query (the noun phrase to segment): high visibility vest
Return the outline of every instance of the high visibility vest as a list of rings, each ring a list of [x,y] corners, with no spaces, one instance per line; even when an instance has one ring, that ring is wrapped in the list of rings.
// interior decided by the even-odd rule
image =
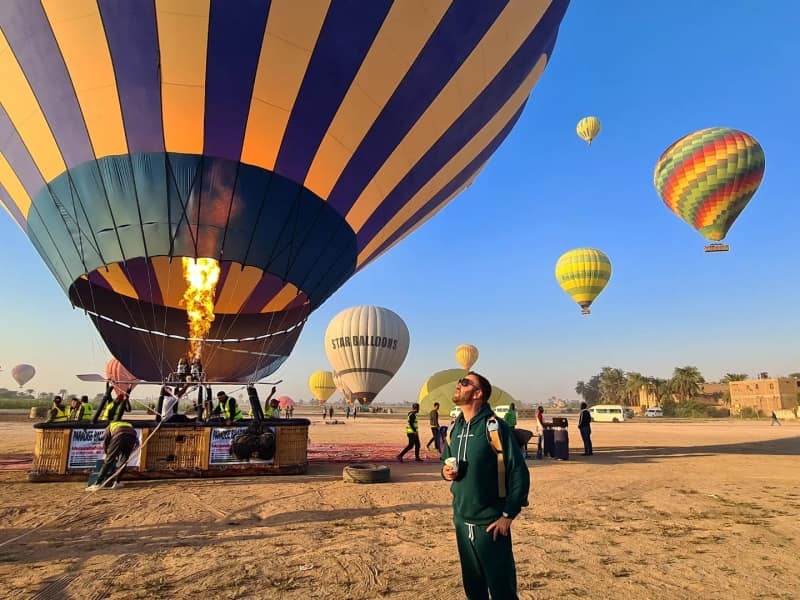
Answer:
[[[274,418],[273,417],[273,409],[271,406],[267,405],[264,410],[264,417],[268,419]]]
[[[56,416],[52,418],[49,422],[67,422],[69,415],[69,411],[65,407],[59,408],[54,403],[52,408],[56,410]]]
[[[229,397],[224,400],[220,400],[220,406],[222,409],[225,420],[237,421],[242,419],[243,417],[242,413],[240,409],[237,404],[235,414],[231,417],[229,401],[230,403],[231,398]]]
[[[129,428],[133,430],[133,426],[129,423],[124,421],[113,421],[109,426],[109,431],[112,436],[121,429]]]
[[[124,413],[124,402],[119,404],[118,405],[112,402],[109,402],[104,410],[103,415],[101,420],[110,421],[120,421]]]
[[[416,417],[416,413],[409,412],[407,418],[406,433],[418,433],[418,420]],[[412,421],[412,415],[414,415],[413,424]]]
[[[92,421],[93,411],[92,405],[87,402],[82,403],[84,410],[82,420],[87,421]]]

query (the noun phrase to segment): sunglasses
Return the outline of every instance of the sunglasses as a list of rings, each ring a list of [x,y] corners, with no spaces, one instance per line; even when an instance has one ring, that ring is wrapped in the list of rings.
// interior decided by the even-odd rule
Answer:
[[[463,378],[459,380],[456,383],[462,387],[470,387],[468,386],[476,387],[476,384],[469,379],[467,378]]]

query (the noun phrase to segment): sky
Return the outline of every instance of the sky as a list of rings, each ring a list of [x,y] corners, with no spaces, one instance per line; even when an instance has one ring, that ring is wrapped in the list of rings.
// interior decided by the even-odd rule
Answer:
[[[475,368],[524,403],[538,403],[552,396],[576,400],[575,385],[609,366],[665,378],[678,366],[695,365],[710,382],[729,372],[780,375],[800,371],[798,304],[800,300],[797,172],[800,37],[795,26],[800,20],[800,4],[782,0],[762,3],[747,0],[655,2],[573,0],[563,21],[555,51],[515,128],[470,187],[414,233],[357,274],[311,315],[291,356],[270,379],[283,379],[278,393],[308,399],[307,379],[313,371],[329,369],[322,342],[327,323],[340,311],[357,304],[381,305],[398,313],[410,328],[411,346],[404,364],[375,403],[415,402],[422,383],[433,371],[456,367],[453,350],[461,343],[475,344],[481,353]],[[9,372],[14,363],[33,363],[38,373],[28,386],[37,390],[95,394],[103,385],[79,383],[75,373],[100,372],[110,355],[87,317],[72,306],[28,240],[7,215],[0,213],[2,243],[0,314],[5,315],[0,346],[0,387],[15,388]],[[664,206],[653,186],[653,169],[664,148],[687,133],[714,125],[746,130],[758,140],[766,153],[766,173],[760,188],[727,236],[731,252],[705,254],[703,238]],[[613,262],[613,277],[586,317],[554,281],[554,264],[563,252],[582,245],[602,249]],[[596,114],[603,129],[590,148],[574,132],[578,119]],[[155,395],[156,389],[138,389],[133,396]]]

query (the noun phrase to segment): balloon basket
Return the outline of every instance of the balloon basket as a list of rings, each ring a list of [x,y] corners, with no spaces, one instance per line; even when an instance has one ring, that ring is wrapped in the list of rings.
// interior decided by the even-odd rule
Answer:
[[[582,307],[581,312],[582,315],[590,315],[591,313],[591,311],[589,307]]]
[[[704,247],[704,252],[708,253],[713,252],[725,252],[729,251],[729,245],[725,244],[709,244]]]

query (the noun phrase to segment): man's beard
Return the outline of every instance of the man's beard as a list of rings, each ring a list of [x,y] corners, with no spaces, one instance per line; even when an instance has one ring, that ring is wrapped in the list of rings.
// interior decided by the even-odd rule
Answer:
[[[452,398],[453,403],[457,406],[459,406],[468,403],[468,399],[462,396],[459,392],[460,391],[455,391]]]

